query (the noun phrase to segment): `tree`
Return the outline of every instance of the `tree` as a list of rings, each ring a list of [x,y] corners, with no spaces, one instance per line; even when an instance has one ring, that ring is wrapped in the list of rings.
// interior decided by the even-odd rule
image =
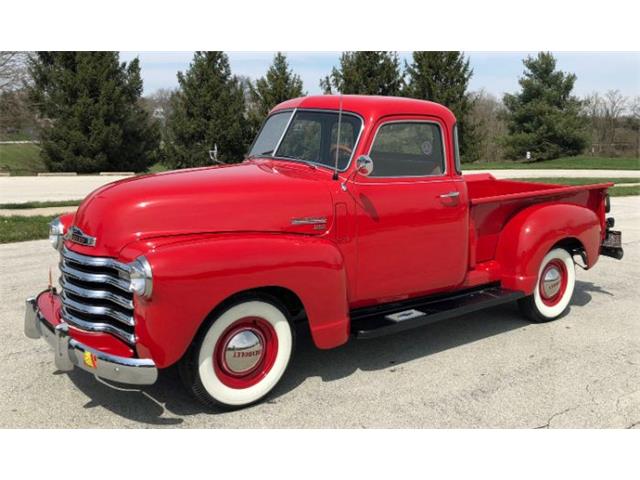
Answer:
[[[280,103],[293,98],[304,96],[303,85],[301,78],[290,70],[285,54],[278,52],[274,57],[273,62],[265,76],[259,79],[253,84],[249,84],[251,104],[250,113],[250,120],[254,131],[257,130],[271,109]]]
[[[604,131],[604,135],[605,142],[609,144],[610,149],[613,149],[616,139],[616,130],[620,122],[620,118],[626,110],[627,104],[627,99],[623,96],[619,90],[610,90],[605,93],[602,105],[602,110],[605,130]]]
[[[15,133],[20,133],[29,137],[35,137],[37,131],[38,123],[33,111],[30,107],[27,93],[24,89],[18,89],[0,92],[0,134]]]
[[[170,115],[167,119],[168,136],[166,164],[178,168],[211,165],[209,151],[217,147],[219,160],[228,163],[238,162],[242,160],[248,144],[249,125],[245,113],[245,99],[243,89],[238,77],[232,76],[227,55],[222,52],[196,52],[186,73],[178,72],[179,89],[172,97]]]
[[[158,127],[141,105],[142,83],[138,58],[128,64],[119,62],[119,54],[115,52],[39,52],[28,61],[33,84],[30,88],[30,96],[40,115],[47,120],[41,135],[43,158],[50,171],[75,171],[85,173],[101,171],[126,170],[143,171],[156,161],[159,139]]]
[[[27,76],[26,63],[28,56],[28,52],[10,51],[0,51],[0,92],[6,92],[23,86]]]
[[[436,102],[447,106],[454,114],[457,120],[462,160],[467,162],[477,160],[479,156],[478,144],[479,140],[476,131],[476,126],[472,121],[470,116],[474,101],[472,96],[467,91],[469,82],[473,73],[468,61],[462,52],[452,51],[443,52],[433,51],[413,51],[412,63],[406,65],[407,83],[403,93],[407,96]]]
[[[629,117],[627,123],[629,127],[635,134],[636,139],[635,152],[636,157],[640,158],[640,95],[632,98],[629,104]]]
[[[475,132],[478,138],[477,147],[479,158],[485,161],[499,161],[503,159],[504,155],[503,149],[500,140],[506,133],[506,126],[503,118],[504,114],[504,106],[495,96],[481,89],[480,91],[473,94],[473,105],[469,115],[471,124],[475,126]]]
[[[521,92],[514,94],[505,94],[503,99],[507,112],[506,116],[508,133],[504,140],[507,158],[524,159],[527,151],[531,152],[532,159],[539,160],[556,158],[562,155],[576,155],[582,152],[587,144],[586,120],[581,114],[581,101],[571,94],[576,79],[575,75],[556,70],[556,61],[552,54],[547,52],[541,52],[535,57],[528,56],[523,62],[526,69],[519,81]]]
[[[343,52],[340,58],[340,68],[333,67],[331,74],[320,81],[320,86],[326,94],[330,94],[334,91],[344,94],[358,94],[400,96],[404,85],[399,59],[397,53],[381,51],[357,51],[355,52]]]

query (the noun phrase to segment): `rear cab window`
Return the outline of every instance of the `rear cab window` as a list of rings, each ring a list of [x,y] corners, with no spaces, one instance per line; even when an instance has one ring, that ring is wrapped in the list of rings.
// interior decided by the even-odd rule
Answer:
[[[374,169],[370,176],[383,178],[396,177],[411,177],[442,176],[446,171],[446,165],[442,132],[439,124],[432,121],[414,120],[398,120],[384,123],[377,129],[370,151],[369,155],[373,161]]]

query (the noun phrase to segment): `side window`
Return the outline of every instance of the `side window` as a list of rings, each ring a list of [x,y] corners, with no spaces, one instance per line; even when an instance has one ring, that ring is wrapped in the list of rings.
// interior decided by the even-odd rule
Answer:
[[[454,153],[455,169],[457,174],[461,174],[461,162],[459,150],[458,128],[456,123],[453,128]]]
[[[373,161],[374,167],[371,177],[394,177],[442,175],[445,171],[444,153],[440,128],[437,124],[427,122],[409,121],[385,123],[378,130],[369,154]]]

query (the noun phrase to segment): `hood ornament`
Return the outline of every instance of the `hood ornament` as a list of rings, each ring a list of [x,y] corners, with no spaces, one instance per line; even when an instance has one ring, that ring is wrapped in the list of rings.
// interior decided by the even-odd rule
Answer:
[[[78,244],[85,246],[93,247],[96,243],[96,238],[85,234],[81,229],[73,225],[65,236],[66,239]]]

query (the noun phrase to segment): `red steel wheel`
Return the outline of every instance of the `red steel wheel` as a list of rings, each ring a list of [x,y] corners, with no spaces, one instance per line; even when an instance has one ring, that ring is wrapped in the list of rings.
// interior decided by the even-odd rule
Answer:
[[[264,378],[272,368],[278,353],[278,342],[277,335],[271,323],[261,317],[246,317],[238,320],[228,327],[216,345],[213,357],[214,369],[216,374],[222,383],[232,388],[241,389],[254,385]]]
[[[568,279],[568,274],[566,266],[564,262],[558,258],[554,258],[548,263],[544,267],[540,275],[538,288],[542,302],[546,305],[551,307],[557,304],[563,297],[567,287]]]
[[[536,286],[532,295],[519,300],[519,304],[522,311],[532,322],[546,322],[557,318],[565,312],[573,294],[575,283],[575,266],[571,254],[563,248],[556,248],[549,251],[540,264]]]

